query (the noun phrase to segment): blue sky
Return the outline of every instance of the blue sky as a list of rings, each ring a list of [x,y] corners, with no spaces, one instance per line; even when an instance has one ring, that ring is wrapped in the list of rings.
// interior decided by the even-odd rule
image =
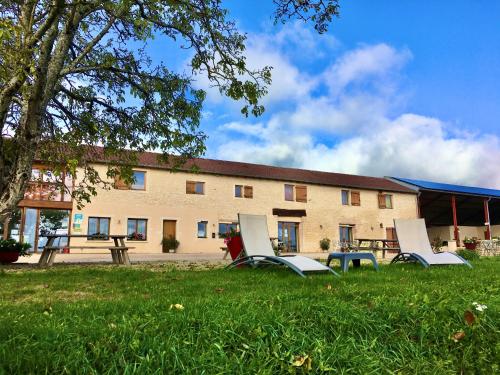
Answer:
[[[334,20],[327,35],[316,35],[311,27],[297,21],[275,26],[272,21],[273,5],[271,0],[223,2],[242,30],[248,33],[248,64],[257,67],[265,63],[273,66],[273,84],[265,101],[266,113],[260,118],[244,118],[239,112],[240,105],[221,97],[201,78],[196,85],[209,91],[202,128],[209,135],[207,157],[339,172],[379,176],[390,175],[500,188],[500,104],[500,0],[443,0],[437,1],[355,0],[341,1],[341,17]]]

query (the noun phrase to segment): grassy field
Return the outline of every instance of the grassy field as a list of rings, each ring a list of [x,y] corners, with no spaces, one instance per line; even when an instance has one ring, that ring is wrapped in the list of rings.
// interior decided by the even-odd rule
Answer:
[[[500,373],[500,311],[500,259],[480,259],[472,270],[462,267],[444,267],[426,270],[416,265],[381,266],[379,274],[365,266],[336,278],[331,275],[316,275],[303,279],[289,271],[277,269],[261,270],[240,269],[180,270],[164,265],[135,266],[127,268],[107,266],[59,266],[48,270],[4,268],[0,270],[0,373],[114,373],[229,373],[288,373],[383,374],[396,373],[413,374]]]

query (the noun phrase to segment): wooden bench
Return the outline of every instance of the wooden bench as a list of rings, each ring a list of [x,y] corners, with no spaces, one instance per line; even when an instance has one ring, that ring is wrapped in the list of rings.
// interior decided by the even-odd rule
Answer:
[[[109,235],[108,237],[113,239],[114,246],[81,246],[77,245],[73,246],[69,245],[63,246],[54,246],[54,243],[57,238],[87,238],[92,237],[87,235],[62,235],[53,234],[49,235],[46,235],[47,239],[47,243],[44,247],[41,256],[39,260],[38,265],[42,267],[47,266],[52,266],[54,262],[57,253],[61,250],[66,248],[89,249],[105,249],[110,250],[112,259],[114,264],[130,265],[130,261],[128,253],[128,250],[134,248],[132,247],[126,246],[124,240],[127,236],[123,235]]]

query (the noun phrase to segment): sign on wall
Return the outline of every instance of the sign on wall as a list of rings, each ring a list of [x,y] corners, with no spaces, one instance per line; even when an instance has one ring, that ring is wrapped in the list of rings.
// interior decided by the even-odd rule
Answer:
[[[76,213],[74,214],[73,225],[73,232],[81,232],[82,230],[83,216],[84,215],[80,213]]]

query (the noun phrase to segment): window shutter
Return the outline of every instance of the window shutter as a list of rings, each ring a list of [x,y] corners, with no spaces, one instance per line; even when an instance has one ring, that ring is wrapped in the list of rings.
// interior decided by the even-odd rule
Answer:
[[[186,193],[189,194],[195,194],[195,182],[191,181],[186,181]]]
[[[244,186],[244,197],[247,198],[253,198],[253,187],[251,186]]]
[[[356,206],[360,206],[360,192],[358,191],[351,191],[351,205]]]
[[[299,202],[307,202],[307,187],[305,186],[297,186],[295,187],[296,195],[296,201]]]
[[[115,189],[122,190],[129,190],[130,188],[129,184],[128,184],[118,176],[115,176],[115,180],[114,185]]]
[[[385,195],[383,194],[379,194],[378,197],[379,208],[386,208],[385,197]]]

